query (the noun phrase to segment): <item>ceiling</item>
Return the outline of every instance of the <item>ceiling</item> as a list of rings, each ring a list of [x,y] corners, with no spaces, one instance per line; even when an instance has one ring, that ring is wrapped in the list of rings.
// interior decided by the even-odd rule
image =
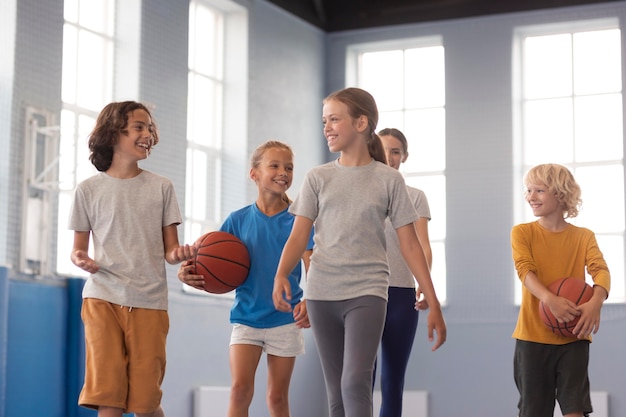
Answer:
[[[619,0],[268,0],[270,2],[327,32],[331,32],[403,24],[425,22],[524,11],[547,9],[551,8],[601,3],[605,3]]]

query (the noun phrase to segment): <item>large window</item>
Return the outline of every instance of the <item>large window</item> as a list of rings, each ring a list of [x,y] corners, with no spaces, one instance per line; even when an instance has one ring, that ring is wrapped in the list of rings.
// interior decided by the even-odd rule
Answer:
[[[82,273],[70,262],[69,253],[73,243],[73,232],[66,230],[67,218],[71,204],[73,190],[77,183],[96,172],[88,158],[87,136],[95,124],[98,113],[102,107],[112,100],[113,90],[114,22],[115,0],[64,0],[64,19],[62,81],[62,91],[63,109],[61,115],[61,128],[59,166],[59,208],[56,269],[60,275],[73,275]]]
[[[550,27],[545,26],[519,29],[516,37],[518,73],[515,96],[520,98],[516,116],[515,188],[517,192],[516,223],[536,220],[523,199],[522,175],[532,166],[542,163],[560,163],[571,169],[582,188],[583,207],[579,215],[572,223],[593,230],[610,269],[612,278],[610,301],[626,301],[624,273],[624,184],[621,34],[616,20],[602,20]],[[519,280],[516,295],[518,303],[522,295]]]
[[[217,230],[226,215],[235,208],[241,207],[246,198],[241,191],[245,186],[243,172],[247,172],[247,124],[245,115],[247,108],[247,53],[248,29],[247,9],[233,2],[210,0],[191,0],[189,11],[189,36],[186,191],[184,215],[184,241],[192,242],[207,232]],[[209,294],[183,284],[185,291],[205,295]]]
[[[189,54],[187,132],[187,161],[185,215],[185,240],[191,241],[207,231],[216,229],[221,219],[222,147],[222,120],[224,83],[223,72],[224,14],[199,0],[194,0],[190,2],[189,23]]]
[[[446,230],[445,129],[445,79],[444,50],[440,37],[431,37],[395,43],[355,45],[349,49],[349,72],[347,77],[349,85],[356,85],[370,92],[376,100],[379,112],[378,128],[397,128],[405,134],[409,143],[409,159],[400,167],[408,185],[423,190],[428,198],[432,219],[429,223],[429,232],[433,254],[432,277],[439,298],[442,303],[446,301],[446,270],[445,247]]]

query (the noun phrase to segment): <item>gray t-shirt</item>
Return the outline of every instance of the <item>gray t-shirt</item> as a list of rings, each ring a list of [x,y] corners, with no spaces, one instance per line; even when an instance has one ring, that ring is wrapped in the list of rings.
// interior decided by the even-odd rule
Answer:
[[[306,298],[313,300],[343,300],[368,295],[377,296],[387,300],[388,272],[384,226],[387,216],[395,228],[412,223],[418,218],[409,197],[404,179],[398,171],[375,160],[366,166],[344,167],[336,160],[312,169],[306,175],[301,190],[290,208],[291,213],[311,219],[315,225],[314,248],[307,277]]]
[[[385,230],[387,245],[387,256],[390,270],[389,283],[390,286],[407,288],[415,288],[415,279],[407,265],[400,251],[399,242],[396,231],[391,225],[389,221],[386,222]],[[421,190],[411,187],[407,187],[411,200],[420,218],[426,218],[430,220],[431,216],[428,202],[425,193]]]
[[[77,231],[90,231],[93,244],[93,256],[100,269],[89,277],[83,289],[83,298],[96,298],[124,306],[167,310],[168,297],[163,236],[163,227],[174,224],[180,224],[182,220],[172,183],[169,179],[144,170],[136,177],[129,179],[118,179],[101,172],[77,185],[69,218],[69,229]]]

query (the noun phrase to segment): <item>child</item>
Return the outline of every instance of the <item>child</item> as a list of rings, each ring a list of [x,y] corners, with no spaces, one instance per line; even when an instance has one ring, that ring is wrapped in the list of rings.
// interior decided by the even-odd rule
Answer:
[[[518,275],[523,284],[522,300],[517,324],[512,336],[516,339],[514,362],[514,377],[520,396],[518,404],[519,417],[548,417],[553,415],[556,397],[564,417],[583,417],[592,412],[588,375],[589,345],[592,333],[596,334],[599,328],[601,307],[610,289],[610,277],[608,268],[592,231],[568,223],[564,219],[577,217],[581,201],[581,190],[570,171],[566,167],[555,164],[543,164],[531,168],[524,177],[525,197],[538,221],[513,226],[511,237],[513,258]],[[579,306],[565,298],[554,295],[546,288],[553,282],[565,276],[585,280],[585,268],[594,280],[593,295],[590,301]],[[579,315],[581,319],[572,331],[578,338],[568,338],[555,334],[544,325],[538,311],[540,300],[546,304],[559,322],[569,322]]]
[[[402,252],[431,307],[428,319],[428,337],[432,342],[434,330],[438,337],[433,350],[442,345],[446,338],[446,326],[430,276],[424,253],[416,234],[414,225],[417,215],[411,203],[403,177],[399,172],[386,165],[384,150],[375,130],[378,118],[376,103],[370,93],[357,88],[347,88],[331,94],[324,100],[323,113],[324,134],[331,152],[341,152],[338,159],[308,171],[299,194],[289,210],[296,216],[292,232],[284,248],[275,278],[273,297],[276,308],[282,311],[290,311],[293,290],[287,278],[289,272],[297,263],[306,246],[311,229],[315,222],[315,247],[307,282],[307,306],[324,374],[331,416],[372,417],[372,372],[385,318],[388,281],[388,270],[384,230],[385,218],[389,218],[398,235]]]
[[[81,406],[97,409],[99,417],[120,417],[125,413],[134,412],[137,417],[163,417],[164,413],[160,404],[162,393],[160,386],[164,376],[166,359],[165,351],[169,322],[167,310],[168,296],[164,259],[172,265],[195,255],[196,249],[187,245],[179,246],[177,228],[181,218],[172,183],[165,178],[139,168],[138,161],[146,159],[159,138],[149,110],[141,103],[127,101],[108,104],[98,116],[97,123],[89,138],[90,159],[99,172],[76,187],[68,228],[75,231],[71,260],[77,266],[91,274],[83,289],[82,317],[84,322],[86,345],[86,361],[85,382],[78,401]],[[94,260],[88,256],[90,235],[94,242]]]
[[[402,258],[397,235],[390,222],[386,220],[385,229],[388,261],[390,270],[386,318],[381,341],[381,400],[380,417],[402,416],[402,412],[405,375],[418,323],[419,309],[428,309],[427,301],[419,298],[420,291],[415,289],[415,278]],[[411,187],[407,187],[411,201],[419,217],[415,222],[416,231],[430,270],[432,263],[432,253],[428,232],[428,223],[431,218],[428,202],[424,191]],[[408,158],[408,142],[405,136],[400,130],[393,128],[385,128],[378,133],[387,157],[387,164],[397,170]]]
[[[267,353],[268,371],[267,403],[271,417],[290,417],[288,397],[289,386],[296,355],[304,354],[304,339],[301,328],[309,328],[306,302],[301,299],[303,292],[300,286],[301,268],[299,263],[289,270],[288,279],[294,291],[290,306],[294,314],[281,312],[274,308],[272,300],[273,279],[282,249],[291,231],[294,218],[288,211],[290,201],[285,193],[292,183],[294,166],[292,149],[287,145],[277,141],[268,141],[258,147],[251,157],[250,178],[257,184],[258,196],[255,203],[231,213],[220,229],[238,237],[246,244],[251,258],[251,269],[245,282],[236,289],[235,302],[231,310],[230,321],[234,324],[230,345],[230,363],[232,379],[228,417],[248,416],[248,410],[253,397],[256,370],[263,351]],[[179,270],[179,278],[184,282],[201,290],[203,284],[203,276],[190,274],[191,262],[185,262]],[[306,269],[313,244],[311,236],[302,257]]]

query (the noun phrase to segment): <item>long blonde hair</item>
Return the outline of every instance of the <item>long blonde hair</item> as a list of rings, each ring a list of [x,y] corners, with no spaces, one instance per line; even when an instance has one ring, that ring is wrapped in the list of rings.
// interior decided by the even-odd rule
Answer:
[[[333,92],[324,99],[323,104],[333,99],[347,105],[350,116],[355,119],[361,116],[367,117],[368,121],[368,133],[367,144],[369,153],[371,157],[380,162],[387,164],[386,156],[382,142],[376,132],[376,128],[378,121],[378,112],[376,103],[372,95],[368,92],[359,88],[351,87]]]
[[[288,151],[291,155],[293,160],[294,156],[294,152],[290,146],[282,142],[275,140],[268,140],[258,146],[253,152],[250,158],[250,165],[252,169],[258,168],[264,155],[267,150],[272,149],[279,149]],[[292,201],[285,192],[282,197],[283,201],[287,202],[289,205]]]

